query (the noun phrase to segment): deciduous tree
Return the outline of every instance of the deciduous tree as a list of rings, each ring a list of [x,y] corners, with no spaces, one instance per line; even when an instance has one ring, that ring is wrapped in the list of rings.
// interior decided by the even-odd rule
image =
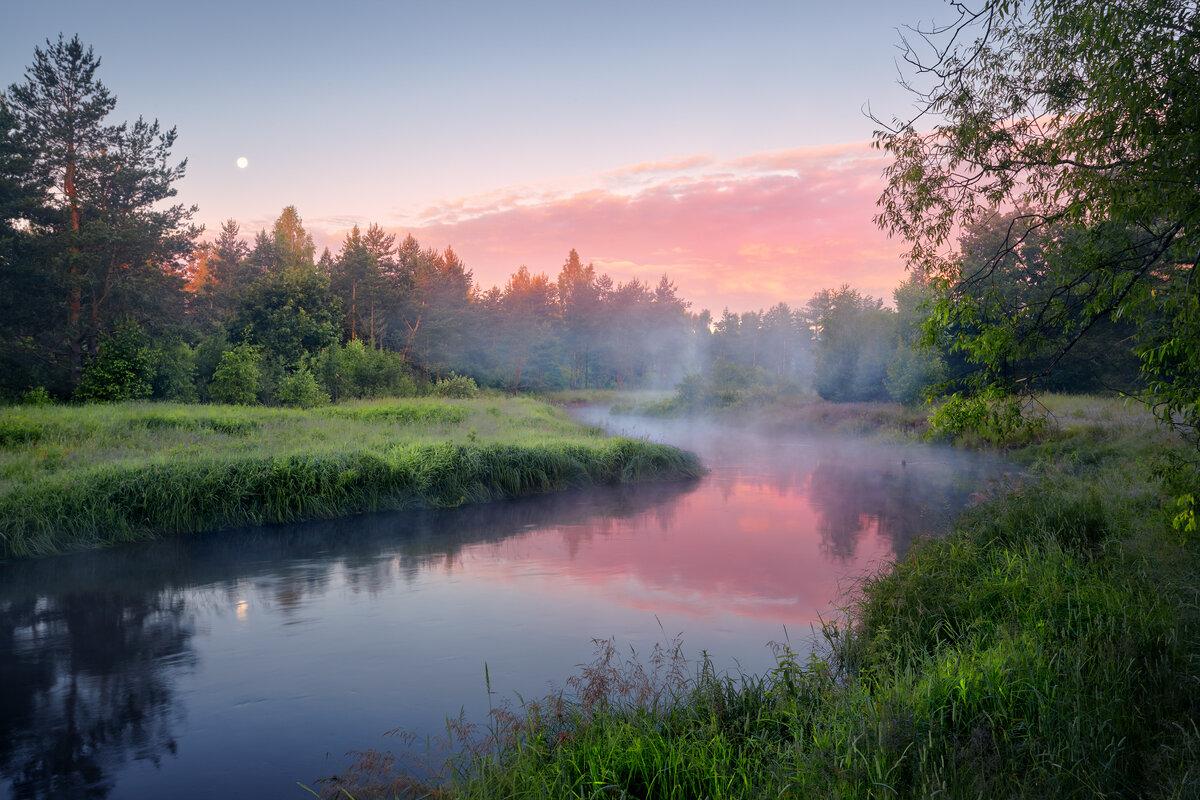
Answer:
[[[921,30],[907,40],[908,83],[917,92],[920,112],[913,118],[894,121],[877,134],[876,143],[894,156],[880,204],[879,225],[909,241],[909,263],[938,282],[940,298],[933,308],[936,324],[963,328],[985,321],[962,339],[986,386],[1023,390],[1052,369],[1104,319],[1133,319],[1140,329],[1137,346],[1149,391],[1146,398],[1161,418],[1200,442],[1200,281],[1194,280],[1200,243],[1200,6],[1176,0],[985,0],[976,11],[954,2],[962,17],[952,25]],[[1040,238],[1044,267],[1037,276],[1038,297],[1003,314],[995,296],[975,290],[1033,237]],[[1018,211],[990,257],[969,269],[945,252],[951,237],[999,211]],[[1008,373],[1001,365],[1024,361],[1037,367],[1023,374]],[[1050,345],[1054,352],[1043,360],[1033,357]]]

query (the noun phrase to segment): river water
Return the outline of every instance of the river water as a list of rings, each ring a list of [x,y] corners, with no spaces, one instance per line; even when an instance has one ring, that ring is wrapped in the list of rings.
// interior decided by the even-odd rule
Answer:
[[[904,554],[915,537],[939,534],[970,496],[1002,473],[1002,465],[976,455],[925,446],[880,446],[781,433],[766,435],[686,424],[604,419],[597,409],[581,409],[576,415],[621,432],[690,447],[711,470],[702,480],[570,492],[449,511],[374,514],[344,520],[232,531],[36,561],[0,564],[0,798],[312,797],[298,785],[344,770],[351,750],[401,748],[402,741],[384,733],[400,727],[423,738],[444,732],[447,715],[480,720],[501,697],[541,697],[594,658],[596,639],[614,639],[622,651],[646,652],[679,636],[690,656],[706,651],[719,668],[760,672],[775,663],[768,643],[786,641],[801,653],[813,646],[815,627],[845,601],[856,580]]]

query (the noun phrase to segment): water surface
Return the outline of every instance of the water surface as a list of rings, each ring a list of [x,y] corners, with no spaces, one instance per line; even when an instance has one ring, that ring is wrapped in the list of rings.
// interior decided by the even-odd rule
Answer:
[[[596,637],[644,652],[679,633],[689,654],[706,650],[720,667],[760,671],[774,664],[767,643],[784,639],[803,652],[821,615],[830,617],[856,579],[906,552],[915,537],[940,533],[969,495],[1000,474],[1001,466],[971,454],[919,446],[885,447],[783,434],[761,436],[717,428],[618,420],[614,428],[696,449],[712,471],[702,480],[572,492],[449,511],[376,514],[338,521],[247,529],[31,562],[0,565],[0,796],[23,798],[179,798],[312,796],[295,786],[342,770],[349,750],[398,746],[383,732],[399,727],[424,735],[442,732],[447,714],[482,719],[489,705],[483,670],[499,695],[541,696],[592,658]],[[600,422],[599,411],[585,408],[579,415]]]

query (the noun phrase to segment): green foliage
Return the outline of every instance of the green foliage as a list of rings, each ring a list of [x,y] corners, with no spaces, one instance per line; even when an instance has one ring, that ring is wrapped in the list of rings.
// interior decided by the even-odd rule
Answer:
[[[1197,529],[1195,496],[1189,492],[1174,499],[1177,512],[1172,518],[1172,527],[1181,534],[1182,541],[1186,543],[1189,534],[1194,534]]]
[[[0,236],[16,222],[23,230],[0,255],[5,267],[0,272],[0,315],[5,317],[0,361],[25,375],[22,383],[39,382],[83,398],[100,400],[144,396],[145,376],[95,362],[103,348],[100,339],[122,319],[135,315],[149,330],[170,324],[183,313],[183,281],[174,266],[189,254],[199,230],[190,224],[194,208],[169,202],[185,172],[185,162],[170,163],[176,131],[142,119],[117,125],[106,123],[117,101],[97,76],[101,60],[77,38],[60,37],[35,50],[22,82],[7,87],[0,127],[5,142],[0,148],[0,183],[14,166],[21,174],[11,203],[0,200]],[[81,384],[85,367],[92,374]]]
[[[141,330],[133,320],[127,320],[111,333],[101,337],[99,351],[88,362],[75,395],[76,400],[89,401],[116,401],[149,397],[153,390],[151,382],[154,376],[154,360]]]
[[[195,382],[198,389],[199,399],[204,402],[211,400],[209,389],[212,379],[224,353],[232,347],[224,327],[213,328],[204,338],[202,338],[193,350],[193,359],[195,366]]]
[[[809,304],[808,313],[817,331],[817,356],[814,371],[814,388],[823,399],[840,402],[889,399],[885,384],[888,360],[895,350],[895,315],[882,307],[882,301],[862,294],[847,285],[835,291],[826,290],[813,297]]]
[[[937,296],[936,287],[914,275],[902,283],[893,293],[896,306],[896,326],[898,343],[887,364],[885,386],[891,399],[906,405],[913,405],[933,394],[947,378],[946,352],[949,348],[944,337],[936,333],[926,337],[926,328],[932,306]]]
[[[1200,346],[1200,294],[1189,283],[1164,288],[1155,295],[1160,312],[1166,319],[1158,325],[1152,335],[1141,336],[1138,349],[1153,405],[1159,417],[1195,441],[1200,438]]]
[[[938,406],[929,417],[929,436],[957,441],[969,433],[989,445],[1010,446],[1028,443],[1045,430],[1047,425],[1045,417],[1029,413],[1026,407],[1027,400],[998,392],[986,392],[975,394],[955,393]]]
[[[886,390],[893,401],[912,406],[923,401],[933,388],[943,382],[945,377],[944,362],[938,353],[917,349],[914,345],[900,343],[896,348],[886,366],[887,377],[884,382]]]
[[[29,389],[21,396],[21,402],[23,405],[36,406],[44,406],[49,405],[54,401],[44,386],[37,386]]]
[[[282,405],[288,407],[295,407],[307,409],[326,404],[330,402],[330,397],[321,387],[307,365],[302,365],[282,379],[276,389],[275,396],[277,401]]]
[[[418,385],[402,355],[391,351],[371,349],[365,346],[361,340],[354,340],[343,345],[333,344],[311,358],[313,373],[334,401],[375,397],[406,397],[418,394]]]
[[[153,363],[152,394],[154,398],[177,402],[195,402],[198,398],[196,383],[197,365],[194,351],[186,342],[177,341],[164,344],[151,351],[151,359]]]
[[[479,388],[472,377],[458,375],[452,372],[448,376],[438,379],[433,386],[433,393],[439,397],[469,399],[479,395]]]
[[[262,372],[262,358],[259,348],[248,344],[240,344],[222,354],[209,386],[209,394],[215,402],[237,405],[251,405],[258,402],[258,395]]]
[[[347,235],[336,259],[330,266],[331,290],[341,301],[341,308],[346,313],[342,325],[343,334],[350,340],[365,339],[373,348],[379,339],[386,309],[395,305],[398,300],[395,284],[387,281],[381,268],[394,268],[392,257],[395,235],[383,233],[379,226],[371,225],[365,238],[356,224]]]
[[[285,365],[297,365],[306,354],[316,353],[337,343],[340,314],[338,300],[330,293],[328,278],[311,269],[299,268],[265,274],[248,288],[233,319],[228,325],[231,339],[259,346],[267,360]],[[300,252],[288,257],[303,258],[304,246],[298,245]]]
[[[315,247],[311,235],[306,232],[302,224],[302,220],[295,206],[290,205],[285,207],[274,223],[272,232],[273,251],[276,261],[277,270],[281,272],[310,272],[314,264]]]
[[[925,39],[937,61],[926,64],[915,50],[907,53],[917,70],[918,112],[911,123],[898,122],[877,134],[877,144],[893,156],[877,223],[909,241],[909,265],[941,287],[933,325],[951,340],[977,371],[975,386],[1028,392],[1074,355],[1082,355],[1076,375],[1128,375],[1128,339],[1133,336],[1150,403],[1162,419],[1195,441],[1200,430],[1200,356],[1196,356],[1200,283],[1193,280],[1200,237],[1195,218],[1200,189],[1191,177],[1200,171],[1200,93],[1200,40],[1193,34],[1200,19],[1196,5],[1165,0],[1104,5],[1080,0],[991,0]],[[953,231],[965,231],[961,253],[947,259],[945,250]]]

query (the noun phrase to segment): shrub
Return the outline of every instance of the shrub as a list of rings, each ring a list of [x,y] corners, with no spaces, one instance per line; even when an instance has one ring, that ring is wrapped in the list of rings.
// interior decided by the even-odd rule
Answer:
[[[183,342],[175,342],[166,344],[152,351],[151,355],[153,364],[152,396],[158,399],[187,403],[197,402],[195,353],[189,345]]]
[[[222,357],[231,346],[226,333],[221,327],[209,332],[197,345],[192,354],[195,367],[195,382],[200,395],[200,400],[206,402],[212,399],[209,393],[209,388],[214,375]]]
[[[135,322],[128,320],[111,333],[102,336],[97,352],[88,362],[75,393],[76,399],[87,401],[116,401],[149,397],[152,392],[153,364],[144,336]]]
[[[434,395],[450,398],[472,398],[478,396],[479,388],[474,379],[468,376],[461,376],[452,372],[446,377],[437,380],[433,387]]]
[[[50,405],[53,401],[47,389],[43,386],[37,386],[29,389],[21,396],[21,405],[36,406],[43,406]]]
[[[210,396],[215,402],[242,405],[256,404],[261,375],[261,356],[257,347],[245,343],[223,353],[216,369],[209,387]]]
[[[1026,413],[1020,398],[989,392],[973,395],[953,394],[929,416],[930,431],[928,435],[955,441],[968,434],[976,436],[987,444],[998,445],[1027,444],[1040,434],[1045,432],[1047,425],[1045,418]]]
[[[312,372],[307,365],[302,365],[293,372],[284,376],[280,381],[276,391],[276,398],[280,404],[290,407],[311,408],[329,403],[330,399],[329,395],[321,388]]]
[[[413,396],[417,394],[417,386],[402,355],[393,351],[372,349],[364,346],[360,340],[355,340],[342,345],[334,345],[321,351],[312,361],[314,375],[333,399],[337,401],[352,399],[387,396]]]

